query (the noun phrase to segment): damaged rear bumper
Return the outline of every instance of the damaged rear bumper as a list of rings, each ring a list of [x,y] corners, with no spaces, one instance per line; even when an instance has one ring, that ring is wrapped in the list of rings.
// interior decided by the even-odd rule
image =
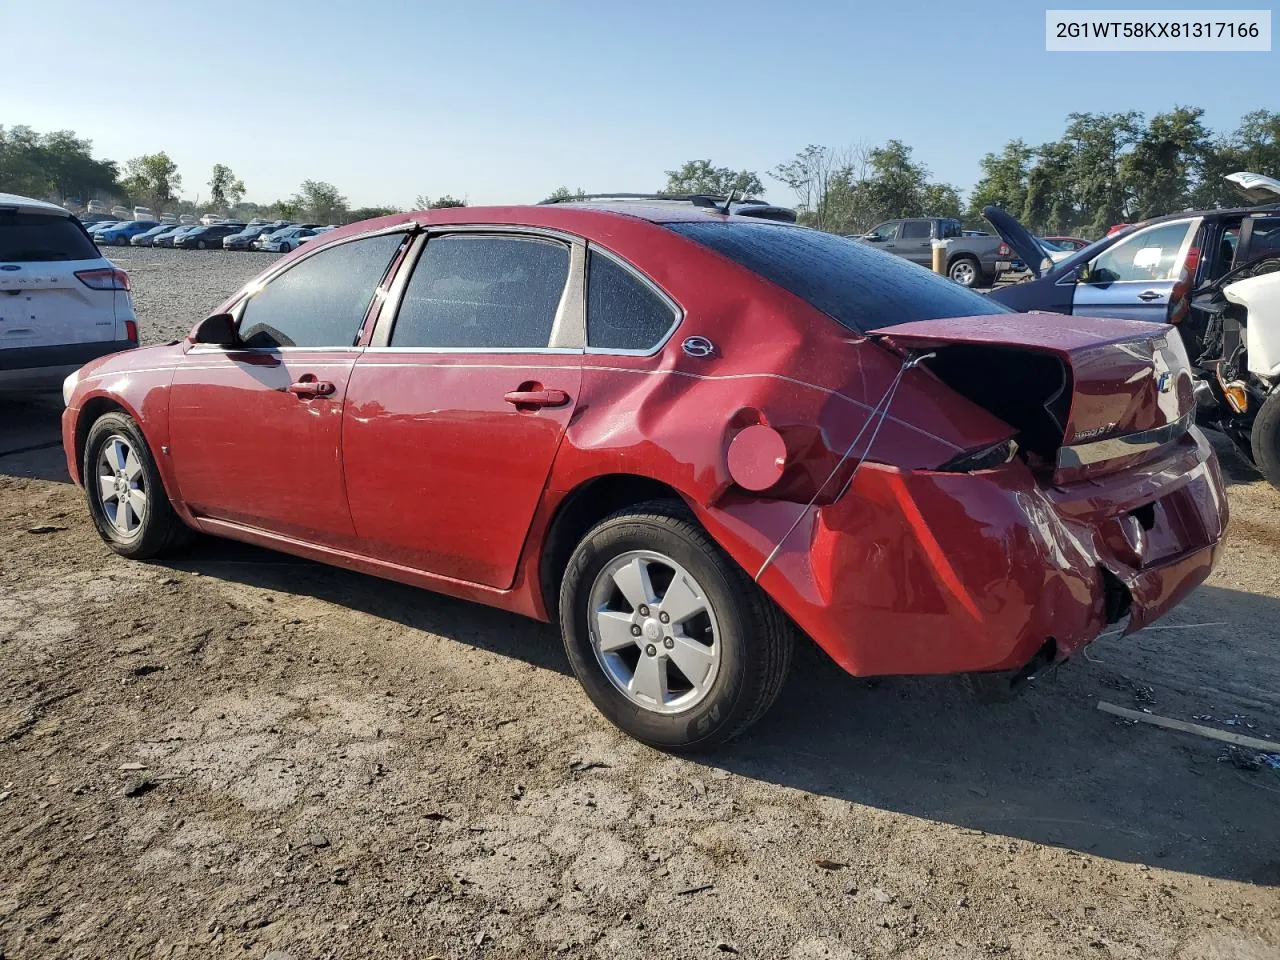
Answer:
[[[1210,575],[1227,521],[1227,503],[1215,454],[1201,434],[1194,429],[1154,459],[1107,476],[1056,487],[1041,487],[1022,463],[974,473],[912,471],[865,463],[849,493],[832,505],[810,509],[759,582],[801,627],[849,673],[867,675],[1011,671],[1069,657],[1128,615],[1124,633],[1134,632],[1167,612]],[[703,520],[748,570],[755,555],[762,559],[795,518],[796,504],[754,500],[709,509]]]

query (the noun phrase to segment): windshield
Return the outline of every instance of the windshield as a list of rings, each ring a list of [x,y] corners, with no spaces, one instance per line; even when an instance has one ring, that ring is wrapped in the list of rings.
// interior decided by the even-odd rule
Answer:
[[[92,242],[71,219],[62,216],[13,212],[0,212],[0,262],[76,261],[97,259],[100,255]]]
[[[690,222],[666,224],[670,229],[711,249],[798,296],[854,332],[861,332],[912,321],[1011,312],[1008,308],[906,260],[854,240],[807,228],[771,223]]]

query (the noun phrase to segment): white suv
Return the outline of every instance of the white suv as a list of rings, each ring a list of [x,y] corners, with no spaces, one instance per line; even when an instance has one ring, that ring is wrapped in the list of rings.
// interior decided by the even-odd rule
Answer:
[[[0,192],[0,390],[56,390],[66,376],[94,358],[138,346],[137,322],[127,274],[102,256],[82,225],[66,210],[51,203]]]

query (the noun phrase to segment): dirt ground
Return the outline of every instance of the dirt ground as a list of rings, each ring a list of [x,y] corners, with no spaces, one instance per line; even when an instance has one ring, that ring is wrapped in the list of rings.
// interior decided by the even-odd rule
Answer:
[[[1067,957],[1253,960],[1280,957],[1280,769],[1256,768],[1212,741],[1116,720],[1096,710],[1098,699],[1262,737],[1280,737],[1280,496],[1226,454],[1233,516],[1226,556],[1211,581],[1162,622],[1127,639],[1106,638],[1008,705],[981,705],[956,680],[853,680],[812,650],[802,652],[777,708],[742,740],[714,755],[680,760],[635,744],[606,725],[579,690],[551,629],[510,615],[247,547],[204,539],[168,562],[142,565],[115,557],[99,540],[55,446],[59,400],[0,404],[0,958],[643,958]]]

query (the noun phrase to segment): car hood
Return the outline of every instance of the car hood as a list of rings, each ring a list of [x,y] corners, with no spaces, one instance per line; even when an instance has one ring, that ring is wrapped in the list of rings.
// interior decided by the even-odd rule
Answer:
[[[1242,171],[1227,175],[1223,178],[1235,186],[1240,191],[1247,201],[1253,204],[1260,204],[1280,202],[1280,182],[1273,178],[1259,174]]]
[[[982,211],[984,217],[996,230],[1002,240],[1012,248],[1030,271],[1038,278],[1052,261],[1031,233],[1016,219],[1006,211],[999,207],[988,205]]]

